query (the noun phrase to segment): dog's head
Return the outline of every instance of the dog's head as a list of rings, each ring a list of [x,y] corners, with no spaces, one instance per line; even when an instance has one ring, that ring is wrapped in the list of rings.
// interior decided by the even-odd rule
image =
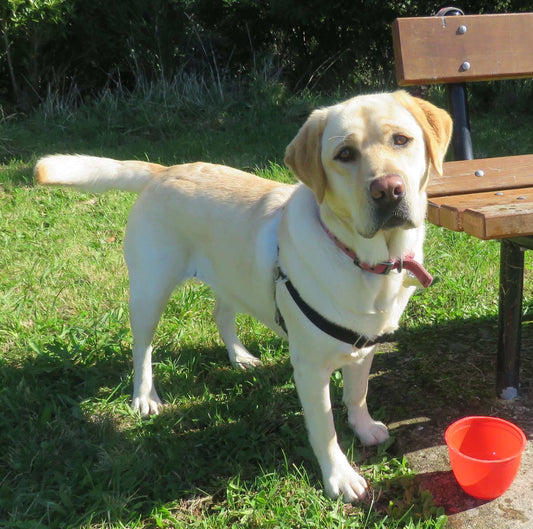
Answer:
[[[337,105],[317,110],[311,115],[287,148],[285,162],[302,182],[312,189],[318,202],[328,208],[337,218],[364,237],[371,238],[380,230],[418,227],[424,222],[427,198],[425,191],[431,166],[441,175],[443,159],[451,137],[452,121],[448,113],[423,100],[412,97],[402,90],[393,93],[359,96]]]

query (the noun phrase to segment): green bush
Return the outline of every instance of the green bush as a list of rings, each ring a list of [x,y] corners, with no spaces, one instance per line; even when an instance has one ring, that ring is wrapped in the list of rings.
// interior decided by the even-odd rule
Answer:
[[[129,89],[133,88],[141,73],[144,79],[171,78],[177,72],[209,73],[213,77],[256,76],[259,69],[263,75],[279,77],[292,89],[317,88],[322,90],[391,83],[393,61],[390,24],[396,17],[433,15],[443,4],[437,0],[421,3],[410,0],[329,0],[198,0],[2,0],[0,7],[0,101],[28,108],[41,101],[50,90],[64,92],[74,88],[84,97],[117,85]],[[459,3],[466,13],[506,12],[533,9],[531,1],[515,0],[466,0]]]
[[[0,57],[0,97],[26,108],[40,101],[49,90],[64,92],[76,86],[84,96],[110,85],[123,83],[130,87],[138,73],[163,75],[181,62],[185,56],[184,42],[187,37],[185,8],[188,0],[7,0],[7,4],[0,8],[0,28],[2,32],[3,52]]]

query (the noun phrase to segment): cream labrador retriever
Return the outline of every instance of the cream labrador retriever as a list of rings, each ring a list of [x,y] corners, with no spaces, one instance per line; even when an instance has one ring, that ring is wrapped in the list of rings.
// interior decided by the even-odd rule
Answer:
[[[130,277],[130,316],[134,342],[134,374],[133,407],[143,414],[156,414],[162,405],[152,380],[151,341],[172,289],[184,279],[194,277],[210,284],[216,293],[215,320],[232,363],[244,368],[261,364],[237,338],[234,322],[236,312],[247,312],[288,340],[296,387],[303,407],[311,445],[320,465],[327,494],[350,502],[364,497],[367,485],[340,449],[334,427],[329,390],[331,372],[343,368],[344,396],[349,422],[364,445],[378,444],[388,438],[387,426],[370,418],[366,402],[367,382],[376,341],[384,334],[395,330],[409,297],[420,282],[426,287],[431,278],[421,265],[426,205],[425,189],[432,166],[439,174],[451,134],[451,120],[447,113],[424,101],[400,92],[362,96],[313,112],[287,148],[285,162],[304,185],[284,185],[223,166],[200,162],[167,167],[150,163],[81,156],[52,156],[41,159],[36,166],[37,182],[48,185],[65,185],[95,193],[113,188],[140,193],[129,217],[124,251]]]

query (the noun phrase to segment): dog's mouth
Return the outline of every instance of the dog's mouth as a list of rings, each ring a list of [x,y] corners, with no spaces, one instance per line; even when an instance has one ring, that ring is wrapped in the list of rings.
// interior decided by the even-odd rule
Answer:
[[[389,212],[377,212],[377,219],[378,229],[384,230],[403,227],[405,228],[409,227],[413,227],[413,224],[410,213],[410,212],[403,202],[400,206]]]
[[[369,224],[369,230],[360,234],[366,238],[373,238],[379,231],[383,231],[395,229],[410,229],[416,227],[411,215],[408,207],[404,200],[402,201],[393,208],[382,208],[376,207],[372,213],[372,220]]]

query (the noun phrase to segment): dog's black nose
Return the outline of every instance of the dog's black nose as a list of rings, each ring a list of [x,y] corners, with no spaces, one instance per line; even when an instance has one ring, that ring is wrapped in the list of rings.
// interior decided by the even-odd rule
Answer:
[[[380,206],[393,206],[399,202],[405,195],[406,189],[404,180],[397,174],[390,174],[378,178],[372,181],[370,185],[370,193],[373,200]]]

